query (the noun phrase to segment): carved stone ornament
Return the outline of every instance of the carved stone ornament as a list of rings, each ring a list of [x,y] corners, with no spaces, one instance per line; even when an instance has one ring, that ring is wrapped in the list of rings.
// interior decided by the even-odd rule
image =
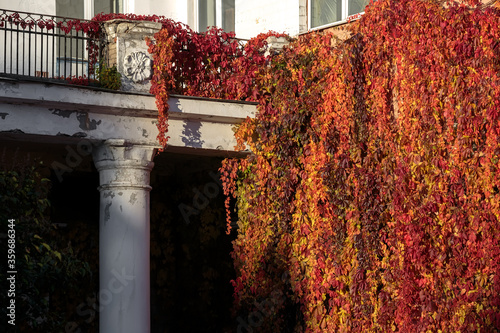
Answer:
[[[146,53],[142,52],[133,52],[124,57],[124,61],[125,75],[134,82],[137,83],[151,78],[152,61]]]

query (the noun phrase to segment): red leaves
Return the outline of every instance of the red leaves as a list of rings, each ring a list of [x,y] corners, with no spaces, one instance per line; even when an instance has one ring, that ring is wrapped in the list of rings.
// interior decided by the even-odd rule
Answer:
[[[159,130],[160,128],[159,140],[162,145],[166,145],[166,121],[168,109],[168,94],[172,93],[212,98],[246,100],[257,100],[260,94],[255,85],[255,75],[268,60],[262,49],[265,45],[265,38],[272,35],[279,35],[274,33],[264,34],[248,42],[245,46],[241,46],[234,36],[233,32],[228,33],[215,27],[202,34],[198,34],[187,27],[162,18],[150,18],[163,23],[163,28],[155,37],[155,43],[150,43],[150,51],[155,62],[151,93],[156,94],[160,117]]]
[[[68,84],[71,84],[83,86],[87,86],[92,83],[96,84],[96,81],[87,77],[86,75],[82,75],[84,76],[75,77],[77,76],[66,77],[62,76],[58,77],[55,77],[55,79],[64,80],[66,80]]]
[[[231,197],[236,198],[239,220],[233,255],[239,276],[233,283],[236,300],[242,308],[252,306],[254,297],[265,298],[277,290],[287,297],[264,324],[269,331],[294,330],[284,325],[291,316],[301,331],[455,331],[470,331],[479,327],[486,331],[498,326],[500,233],[500,122],[500,87],[498,58],[499,11],[480,12],[454,7],[445,10],[429,2],[381,0],[370,6],[355,29],[359,34],[346,43],[331,44],[332,36],[312,34],[301,37],[279,55],[263,56],[266,38],[276,33],[264,34],[240,46],[234,35],[215,28],[201,35],[180,24],[158,16],[100,14],[91,22],[55,22],[55,26],[67,32],[74,28],[96,37],[100,32],[99,22],[119,17],[162,22],[163,28],[148,45],[155,61],[151,92],[157,97],[159,142],[166,145],[168,124],[168,94],[173,93],[219,98],[259,101],[258,119],[243,122],[236,133],[239,149],[251,148],[253,155],[243,160],[225,160],[221,169],[230,233]],[[21,22],[14,16],[8,20],[28,28],[53,29],[54,21]],[[92,58],[98,56],[94,44],[89,45]]]
[[[298,319],[297,329],[303,331],[398,331],[402,332],[439,331],[492,331],[498,326],[499,299],[490,296],[500,294],[500,171],[499,66],[492,54],[499,55],[496,41],[500,36],[500,13],[496,10],[481,11],[454,6],[442,8],[432,2],[383,0],[370,6],[355,29],[360,34],[348,42],[332,46],[329,36],[309,35],[301,37],[281,54],[271,59],[268,66],[240,78],[243,83],[251,77],[255,83],[251,97],[260,99],[260,111],[256,120],[245,123],[237,134],[237,139],[251,147],[253,154],[242,169],[238,163],[225,165],[226,183],[237,198],[239,213],[239,234],[234,246],[235,267],[244,281],[235,292],[243,309],[253,297],[266,295],[272,288],[291,291],[290,299],[301,304],[302,321]],[[290,275],[290,287],[275,282],[280,271]],[[269,321],[269,330],[278,332],[283,326],[276,317]],[[277,313],[289,314],[283,307]]]

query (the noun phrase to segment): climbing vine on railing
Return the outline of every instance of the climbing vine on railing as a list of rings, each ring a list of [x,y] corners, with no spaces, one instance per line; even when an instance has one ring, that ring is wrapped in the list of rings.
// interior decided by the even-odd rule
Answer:
[[[159,141],[164,146],[168,138],[166,134],[167,128],[168,97],[169,93],[212,98],[257,101],[259,92],[255,83],[256,78],[265,67],[269,59],[265,54],[267,44],[266,39],[270,36],[282,37],[286,35],[273,32],[262,34],[242,45],[235,37],[234,32],[226,32],[221,29],[213,27],[204,33],[197,33],[182,24],[164,25],[164,29],[155,35],[155,42],[149,42],[149,52],[153,55],[154,71],[151,91],[156,97],[156,101],[159,112]]]
[[[311,34],[302,36],[260,69],[254,79],[259,108],[257,117],[241,125],[236,137],[254,152],[244,160],[226,160],[222,168],[226,195],[237,197],[238,217],[238,234],[233,253],[238,276],[234,282],[235,300],[240,309],[240,331],[310,332],[496,332],[500,326],[500,102],[500,11],[496,8],[477,6],[479,1],[469,1],[469,5],[412,0],[380,0],[370,6],[352,29],[353,37],[344,42],[335,42],[330,34]]]

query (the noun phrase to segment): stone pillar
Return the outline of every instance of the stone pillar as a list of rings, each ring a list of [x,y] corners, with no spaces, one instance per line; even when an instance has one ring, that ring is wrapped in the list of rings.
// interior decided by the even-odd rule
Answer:
[[[122,91],[149,93],[150,85],[150,80],[152,73],[152,58],[148,51],[148,47],[145,40],[147,38],[154,40],[154,34],[158,32],[162,27],[161,23],[146,21],[135,21],[119,19],[104,22],[107,42],[107,48],[106,55],[108,66],[115,66],[121,75]]]
[[[276,54],[281,52],[283,48],[284,47],[289,45],[289,41],[284,37],[279,37],[271,36],[266,39],[267,43],[267,48],[264,54],[266,56],[268,56],[272,54]]]
[[[156,147],[128,145],[125,140],[115,139],[106,141],[93,152],[94,163],[99,172],[100,184],[99,271],[100,277],[99,304],[101,333],[150,333],[150,193],[151,187],[149,186],[150,174],[154,164],[152,161]]]

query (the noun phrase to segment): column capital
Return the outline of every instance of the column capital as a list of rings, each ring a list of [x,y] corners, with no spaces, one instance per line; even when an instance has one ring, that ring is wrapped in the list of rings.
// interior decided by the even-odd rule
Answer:
[[[149,175],[154,165],[153,159],[155,155],[157,146],[135,145],[130,143],[123,139],[110,139],[105,141],[95,149],[93,151],[94,164],[99,172],[100,178],[100,191],[113,188],[142,188],[150,190],[149,181]]]

